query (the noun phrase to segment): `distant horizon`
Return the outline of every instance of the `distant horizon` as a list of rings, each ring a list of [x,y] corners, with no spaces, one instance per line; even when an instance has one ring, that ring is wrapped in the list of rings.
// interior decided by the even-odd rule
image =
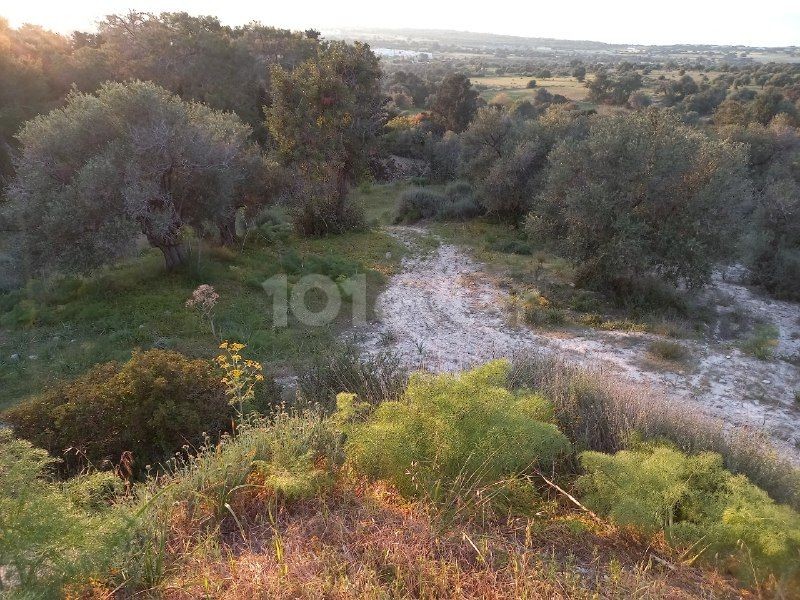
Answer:
[[[391,16],[379,17],[374,4],[365,0],[347,0],[335,4],[318,0],[300,0],[289,5],[278,5],[262,8],[236,0],[221,4],[208,0],[143,0],[133,3],[128,0],[88,0],[77,5],[51,0],[32,0],[3,8],[0,13],[14,28],[29,23],[64,34],[74,31],[92,31],[106,15],[126,13],[131,9],[143,12],[187,12],[193,15],[217,16],[223,24],[234,26],[257,20],[266,25],[295,30],[314,28],[321,31],[354,30],[430,30],[570,41],[585,41],[616,45],[643,46],[700,45],[776,48],[800,46],[800,4],[786,0],[764,0],[759,11],[744,13],[732,7],[715,7],[687,0],[676,0],[667,8],[656,15],[642,10],[639,3],[632,0],[610,1],[602,5],[586,2],[574,2],[567,6],[524,6],[501,10],[487,10],[485,2],[466,0],[453,7],[417,0],[406,0],[402,11],[392,10]]]

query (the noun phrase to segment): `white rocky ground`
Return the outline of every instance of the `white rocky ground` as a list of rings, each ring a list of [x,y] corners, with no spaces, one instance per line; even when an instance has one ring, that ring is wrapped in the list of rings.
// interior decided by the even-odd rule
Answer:
[[[800,404],[794,397],[800,386],[800,304],[766,299],[743,285],[717,275],[708,296],[718,301],[721,313],[736,311],[751,320],[773,323],[780,331],[775,360],[762,361],[744,353],[718,332],[711,332],[704,341],[681,340],[693,356],[684,367],[673,370],[660,368],[645,360],[648,345],[660,336],[654,334],[610,332],[587,329],[532,329],[509,321],[508,296],[496,279],[455,245],[443,244],[425,253],[416,242],[426,231],[400,226],[391,230],[414,251],[405,259],[402,272],[392,278],[377,302],[378,321],[359,332],[366,353],[391,348],[407,365],[437,371],[455,371],[496,357],[511,356],[518,351],[534,349],[558,354],[574,362],[617,373],[622,377],[667,389],[674,399],[734,425],[762,428],[795,459],[800,459]]]

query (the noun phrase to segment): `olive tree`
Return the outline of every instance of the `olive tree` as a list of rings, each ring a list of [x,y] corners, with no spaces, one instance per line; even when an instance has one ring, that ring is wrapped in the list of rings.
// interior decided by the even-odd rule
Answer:
[[[136,81],[128,83],[105,83],[96,94],[71,93],[63,107],[27,122],[17,137],[21,146],[16,175],[9,188],[9,213],[21,234],[25,266],[35,269],[44,267],[83,272],[131,253],[140,234],[163,253],[167,269],[173,269],[184,260],[182,233],[185,223],[199,228],[207,222],[216,225],[224,242],[230,240],[237,208],[263,200],[266,164],[259,150],[249,140],[250,129],[233,114],[218,112],[198,103],[187,103],[154,84]]]
[[[431,102],[431,111],[436,122],[448,130],[460,133],[467,128],[475,115],[478,107],[478,92],[473,88],[470,80],[466,75],[459,73],[446,75],[438,86]]]
[[[741,207],[750,203],[752,187],[746,171],[746,149],[742,144],[712,140],[700,132],[684,125],[676,115],[655,109],[610,117],[596,117],[585,140],[561,142],[550,155],[550,170],[545,187],[527,223],[532,234],[545,236],[554,241],[576,265],[583,283],[612,287],[645,276],[655,276],[669,282],[682,281],[691,286],[708,282],[715,261],[726,257],[735,243],[734,223]]]
[[[314,235],[340,232],[360,225],[354,206],[348,200],[349,187],[367,173],[369,161],[385,118],[383,107],[384,98],[380,89],[381,70],[378,59],[366,44],[337,42],[327,45],[317,58],[304,63],[292,71],[277,67],[272,70],[273,102],[267,111],[266,123],[281,161],[297,175],[294,196],[296,200],[295,225],[303,233]]]

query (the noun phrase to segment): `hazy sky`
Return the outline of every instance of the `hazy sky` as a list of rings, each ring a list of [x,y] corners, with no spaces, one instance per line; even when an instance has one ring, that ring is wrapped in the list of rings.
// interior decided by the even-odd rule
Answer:
[[[573,0],[553,0],[520,2],[416,0],[391,0],[383,2],[364,0],[282,0],[278,1],[202,0],[186,1],[170,0],[0,0],[0,14],[16,26],[26,21],[64,32],[79,29],[90,30],[97,19],[107,14],[125,12],[129,9],[155,12],[180,10],[195,14],[214,14],[227,24],[241,24],[255,19],[267,24],[296,29],[312,27],[328,30],[346,26],[397,28],[403,27],[449,29],[527,36],[643,44],[698,43],[763,45],[800,45],[800,0],[725,1],[693,0],[662,0],[658,2],[643,0],[611,0],[588,2]]]

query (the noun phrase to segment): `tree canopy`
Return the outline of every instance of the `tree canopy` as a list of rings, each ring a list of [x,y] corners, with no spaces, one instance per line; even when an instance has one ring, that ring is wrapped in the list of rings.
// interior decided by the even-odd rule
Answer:
[[[714,262],[728,255],[735,243],[735,219],[743,205],[749,204],[752,191],[746,170],[746,148],[740,144],[714,140],[683,124],[676,115],[656,109],[594,120],[585,139],[559,143],[550,156],[551,167],[546,185],[527,224],[535,236],[542,234],[555,241],[577,265],[583,281],[604,286],[651,274],[671,282],[683,281],[691,286],[709,281]]]
[[[18,136],[21,147],[16,176],[9,188],[9,211],[23,236],[24,263],[29,269],[53,268],[81,272],[112,261],[133,251],[139,233],[163,252],[168,269],[183,262],[182,230],[185,223],[200,228],[206,221],[218,227],[224,241],[229,235],[237,207],[264,200],[264,175],[269,171],[258,148],[249,140],[250,129],[233,114],[215,111],[202,104],[184,102],[155,84],[136,81],[125,83],[105,83],[96,94],[71,93],[63,107],[29,121]]]

